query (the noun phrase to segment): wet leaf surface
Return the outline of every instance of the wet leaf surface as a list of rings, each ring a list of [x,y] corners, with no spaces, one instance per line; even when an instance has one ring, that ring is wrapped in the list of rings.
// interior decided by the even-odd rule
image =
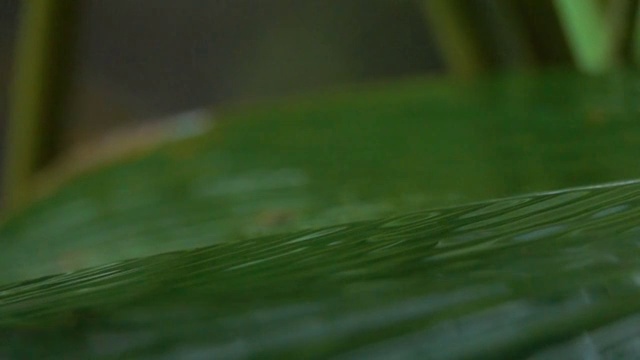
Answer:
[[[593,79],[559,72],[531,77],[503,76],[492,82],[395,84],[393,88],[366,90],[293,103],[269,104],[221,113],[210,134],[168,145],[143,157],[115,163],[81,175],[24,211],[9,218],[0,228],[0,358],[282,358],[490,358],[539,357],[574,358],[631,356],[638,348],[637,315],[640,310],[640,186],[635,180],[595,186],[583,186],[640,177],[637,152],[640,141],[639,109],[633,100],[640,80],[633,73]]]
[[[428,357],[448,359],[485,356],[489,358],[552,354],[556,357],[629,353],[639,339],[634,326],[640,306],[640,183],[631,183],[579,189],[507,199],[255,239],[128,260],[11,285],[0,288],[0,355],[11,358],[34,356],[93,358],[241,358],[259,356],[275,357],[404,358]]]

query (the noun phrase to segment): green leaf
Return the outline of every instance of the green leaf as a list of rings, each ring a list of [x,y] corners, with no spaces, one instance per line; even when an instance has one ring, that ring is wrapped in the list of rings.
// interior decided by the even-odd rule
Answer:
[[[6,358],[42,357],[55,358],[185,358],[308,357],[321,358],[338,355],[366,358],[464,358],[469,357],[518,358],[535,353],[551,353],[560,359],[582,354],[581,341],[587,333],[596,353],[624,353],[627,339],[636,333],[640,320],[630,316],[640,311],[638,273],[637,240],[640,228],[640,182],[578,189],[480,203],[230,243],[130,260],[7,286],[0,289],[0,355]]]
[[[575,187],[640,177],[637,161],[640,127],[635,101],[639,78],[634,72],[595,78],[557,72],[530,76],[502,76],[493,80],[463,83],[410,81],[381,87],[220,111],[210,133],[82,174],[25,211],[12,216],[1,226],[0,286],[0,357],[100,358],[191,357],[357,357],[440,358],[552,356],[563,358],[591,351],[603,355],[624,354],[638,324],[639,299],[637,241],[640,224],[640,185],[633,180],[604,186]]]
[[[597,0],[585,0],[581,1],[565,0],[554,0],[555,5],[574,55],[578,68],[588,73],[597,74],[610,70],[620,63],[628,33],[630,14],[633,10],[633,1],[625,0],[614,0],[604,3]]]

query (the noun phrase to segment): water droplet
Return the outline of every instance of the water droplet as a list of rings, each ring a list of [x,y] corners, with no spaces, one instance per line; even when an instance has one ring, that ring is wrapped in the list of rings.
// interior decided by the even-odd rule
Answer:
[[[601,218],[605,217],[622,212],[630,208],[630,206],[626,204],[621,204],[623,205],[618,205],[598,211],[592,215],[592,218]]]
[[[567,229],[567,224],[559,224],[538,229],[525,233],[513,237],[513,240],[518,241],[530,241],[539,239],[555,235]]]
[[[346,226],[337,226],[339,227],[335,227],[313,232],[312,233],[301,236],[287,242],[285,243],[287,244],[291,244],[306,241],[317,238],[321,237],[338,232],[347,228]]]

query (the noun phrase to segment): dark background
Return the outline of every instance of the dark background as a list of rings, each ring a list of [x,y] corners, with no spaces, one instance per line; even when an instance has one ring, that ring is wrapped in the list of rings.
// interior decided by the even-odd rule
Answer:
[[[414,1],[362,0],[341,1],[279,0],[219,0],[215,1],[193,0],[92,0],[83,2],[82,21],[76,55],[75,78],[67,122],[67,132],[71,142],[97,135],[112,127],[155,118],[203,106],[214,106],[223,102],[256,99],[326,89],[342,84],[385,79],[441,70],[443,66],[433,45],[420,6]],[[0,4],[0,117],[5,124],[7,113],[7,98],[19,6],[19,0],[3,0]]]

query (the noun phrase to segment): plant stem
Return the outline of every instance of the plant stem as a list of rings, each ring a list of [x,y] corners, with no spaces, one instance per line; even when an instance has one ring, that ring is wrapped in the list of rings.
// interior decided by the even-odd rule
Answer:
[[[482,71],[486,64],[482,52],[482,47],[474,31],[473,26],[464,10],[464,1],[456,0],[422,0],[425,16],[436,36],[436,40],[439,44],[449,68],[454,74],[463,75],[472,75]]]
[[[590,73],[600,73],[611,68],[618,59],[620,47],[619,41],[624,37],[622,33],[626,30],[624,23],[620,23],[625,14],[624,9],[628,0],[613,0],[609,5],[610,14],[605,14],[602,5],[596,0],[555,0],[555,5],[572,49],[576,63],[581,70]]]
[[[488,43],[491,44],[492,56],[500,67],[516,68],[523,69],[530,67],[534,64],[535,60],[534,52],[531,45],[527,40],[524,21],[521,15],[517,10],[512,0],[489,0],[483,2],[485,11],[479,11],[478,17],[484,18],[485,22],[484,26],[487,30],[484,35],[489,39]]]
[[[632,55],[634,62],[636,66],[640,66],[640,2],[637,2],[636,9],[632,39],[633,42],[632,47]]]
[[[633,0],[611,0],[607,14],[608,41],[608,45],[607,50],[609,54],[611,65],[618,65],[623,60],[622,56],[625,50],[629,48],[628,45],[631,39],[630,32],[633,32],[632,25],[633,16],[631,16],[635,5]]]
[[[7,128],[7,144],[3,184],[3,197],[5,208],[10,210],[24,204],[29,198],[31,175],[51,157],[59,145],[60,123],[70,81],[72,50],[75,40],[74,31],[77,25],[78,15],[78,2],[74,0],[23,0],[20,26],[15,59],[13,86],[11,93],[10,118]]]

